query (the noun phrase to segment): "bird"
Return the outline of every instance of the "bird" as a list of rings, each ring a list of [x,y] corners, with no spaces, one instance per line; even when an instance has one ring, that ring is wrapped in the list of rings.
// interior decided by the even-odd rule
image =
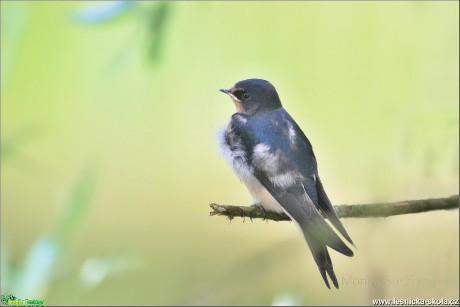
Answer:
[[[268,80],[254,79],[241,80],[228,89],[220,89],[220,91],[229,95],[237,109],[219,135],[221,152],[235,173],[247,188],[253,199],[253,205],[265,211],[285,213],[294,223],[303,235],[326,286],[331,289],[327,274],[335,287],[339,287],[328,249],[328,247],[346,256],[353,257],[353,252],[326,221],[325,216],[339,233],[354,247],[354,244],[340,220],[325,191],[319,176],[317,164],[311,143],[299,126],[283,107],[276,89]]]

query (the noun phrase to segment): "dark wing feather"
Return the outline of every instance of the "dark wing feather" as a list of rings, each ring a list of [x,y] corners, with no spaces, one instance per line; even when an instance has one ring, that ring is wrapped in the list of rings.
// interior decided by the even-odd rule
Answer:
[[[307,194],[302,183],[286,190],[282,190],[273,185],[267,177],[260,173],[256,172],[256,176],[262,184],[278,202],[284,209],[292,219],[296,221],[301,229],[322,277],[329,290],[330,286],[326,274],[328,274],[337,290],[339,287],[327,247],[328,246],[341,253],[347,256],[353,256],[353,251],[345,244],[325,221]]]
[[[346,231],[338,216],[329,199],[325,191],[320,179],[317,175],[316,180],[316,186],[318,198],[318,204],[320,209],[326,216],[335,228],[341,233],[343,237],[347,239],[347,241],[354,245],[352,240]]]
[[[332,229],[323,218],[306,192],[303,182],[301,182],[287,189],[282,189],[276,186],[261,172],[256,171],[255,176],[278,202],[292,219],[294,219],[300,226],[305,236],[310,236],[320,241],[341,253],[348,256],[353,256],[353,252],[340,238]]]

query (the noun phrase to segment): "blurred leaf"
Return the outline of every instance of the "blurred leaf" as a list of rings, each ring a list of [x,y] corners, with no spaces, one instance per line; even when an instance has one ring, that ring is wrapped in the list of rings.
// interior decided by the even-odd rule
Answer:
[[[159,62],[161,54],[161,49],[163,45],[165,38],[167,26],[167,23],[171,15],[172,3],[170,2],[158,2],[156,6],[153,8],[152,12],[149,16],[148,25],[148,55],[151,61],[155,63]]]
[[[80,278],[85,285],[89,287],[94,287],[101,283],[105,279],[108,274],[109,269],[107,263],[102,259],[93,257],[86,260],[83,264],[80,270]]]
[[[132,8],[136,6],[137,3],[134,1],[109,1],[107,2],[102,2],[94,4],[94,3],[86,5],[80,9],[74,14],[73,19],[75,22],[83,24],[89,24],[104,23],[109,21],[113,21],[125,15],[130,12],[132,12]]]
[[[46,292],[50,277],[53,269],[61,253],[61,248],[57,240],[52,237],[42,237],[31,248],[25,263],[22,269],[19,273],[17,284],[14,291],[19,297],[32,298],[41,298]]]
[[[288,291],[290,292],[285,292],[275,296],[272,302],[272,306],[298,306],[302,305],[302,298],[300,293],[297,293],[293,291]]]
[[[65,210],[56,231],[56,235],[61,243],[65,243],[71,235],[82,218],[89,208],[90,201],[93,194],[95,182],[95,173],[91,170],[87,170],[82,174],[81,178],[64,209]]]
[[[83,24],[92,24],[103,23],[119,19],[127,13],[138,12],[136,20],[145,21],[145,26],[147,30],[147,57],[154,63],[158,63],[161,55],[161,51],[165,38],[167,26],[167,22],[170,17],[172,3],[167,1],[151,2],[146,3],[131,1],[114,1],[95,4],[87,5],[75,13],[73,19],[77,22]],[[136,6],[138,10],[132,10]]]
[[[97,286],[107,278],[116,274],[122,273],[128,269],[135,267],[137,262],[132,256],[124,254],[116,253],[110,253],[106,255],[99,257],[91,257],[86,260],[83,264],[80,270],[79,275],[81,282],[86,286],[91,288]]]
[[[25,264],[19,272],[14,289],[14,293],[22,297],[42,298],[45,294],[54,268],[59,259],[66,244],[70,242],[69,238],[88,209],[91,197],[93,193],[95,176],[93,170],[88,170],[81,176],[80,180],[66,205],[61,219],[58,223],[58,226],[53,234],[39,238],[29,251]]]
[[[2,163],[13,156],[19,153],[19,148],[24,146],[25,144],[38,135],[39,131],[36,126],[29,126],[16,131],[16,132],[2,140],[1,153],[1,157]]]

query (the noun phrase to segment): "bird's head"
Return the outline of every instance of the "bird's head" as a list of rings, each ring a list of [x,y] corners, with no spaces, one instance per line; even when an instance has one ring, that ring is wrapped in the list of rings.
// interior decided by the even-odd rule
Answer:
[[[281,107],[281,102],[274,86],[266,80],[258,79],[247,79],[236,83],[232,88],[219,90],[229,95],[235,104],[237,112],[247,115],[252,115],[259,113],[277,109]]]

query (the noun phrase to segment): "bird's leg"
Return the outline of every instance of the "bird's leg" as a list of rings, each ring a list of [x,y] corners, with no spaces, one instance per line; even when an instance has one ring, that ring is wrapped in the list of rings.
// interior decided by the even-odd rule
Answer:
[[[243,209],[240,208],[240,213],[241,211],[240,215],[241,213],[241,218],[243,218],[243,224],[245,220],[244,216],[244,212]]]
[[[256,204],[256,202],[252,204],[251,207],[253,207],[257,208],[262,212],[262,216],[263,220],[266,220],[266,210],[264,208],[261,203],[257,202]]]

